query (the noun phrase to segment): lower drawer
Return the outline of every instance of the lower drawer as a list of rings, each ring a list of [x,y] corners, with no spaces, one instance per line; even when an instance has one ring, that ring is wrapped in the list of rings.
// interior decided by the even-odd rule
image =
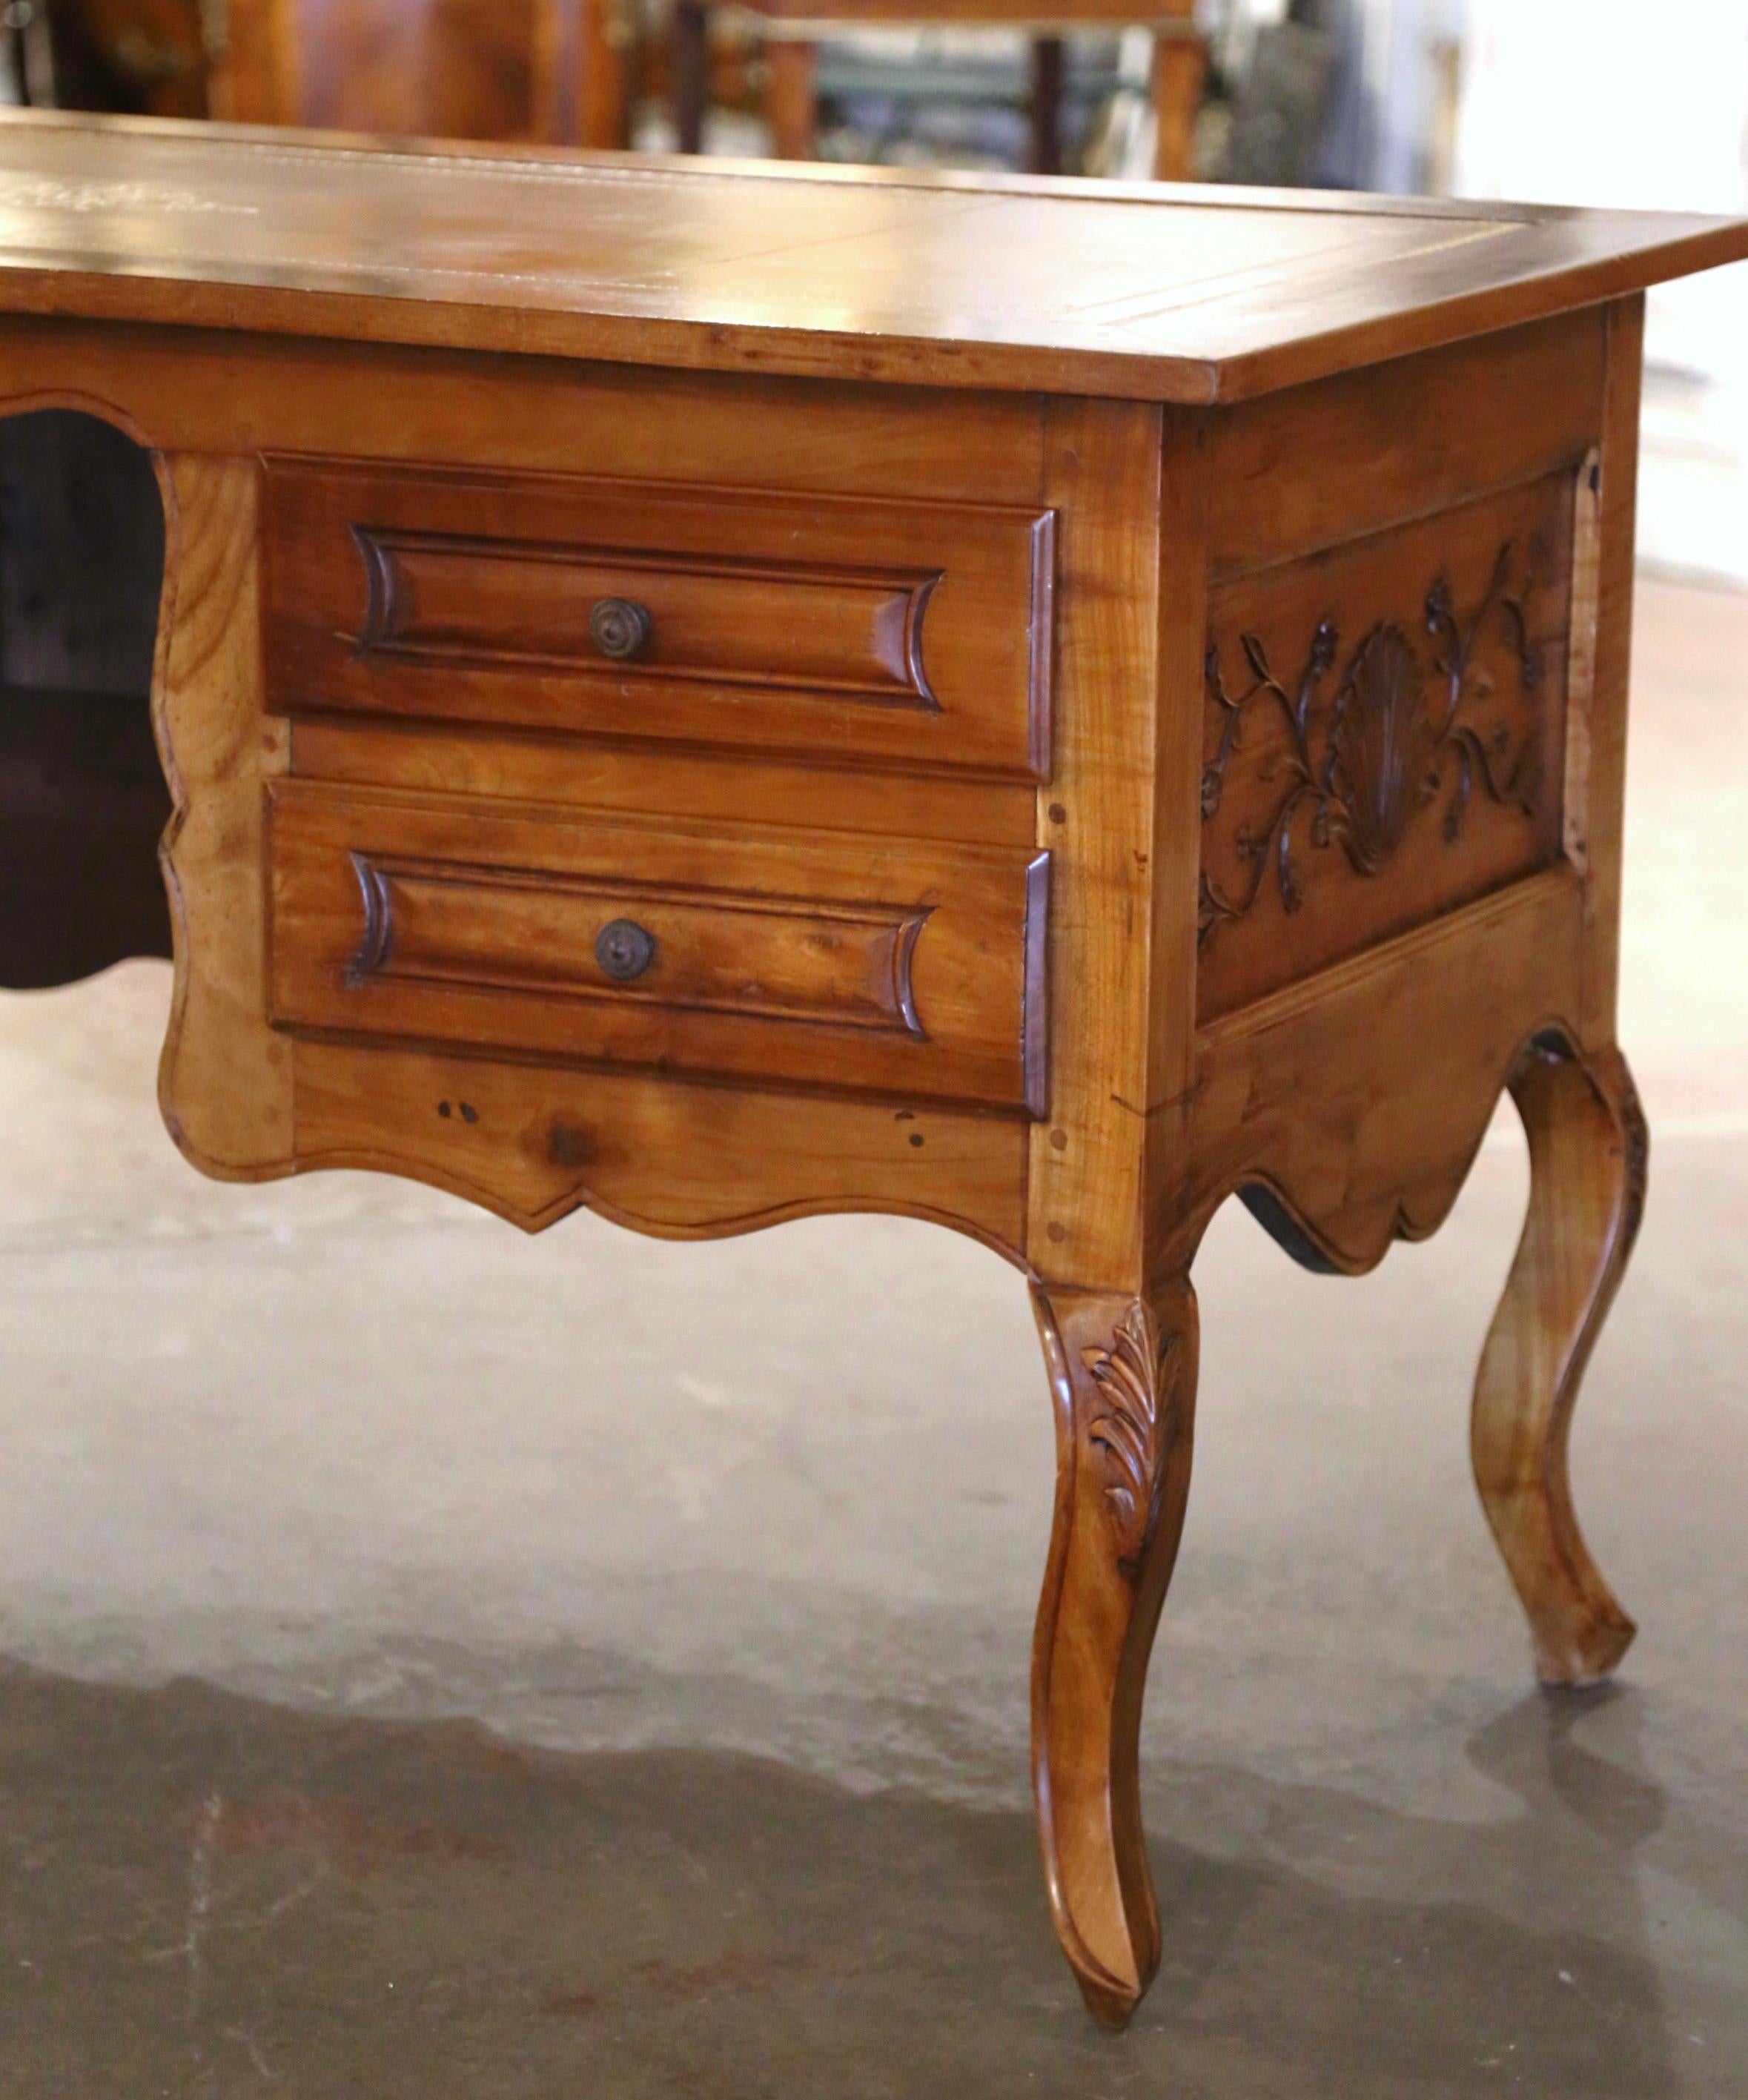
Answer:
[[[1030,849],[603,815],[533,814],[288,780],[269,788],[272,1021],[283,1028],[452,1046],[559,1062],[585,1061],[942,1098],[1042,1115],[1046,1109],[1044,970],[1048,857]]]

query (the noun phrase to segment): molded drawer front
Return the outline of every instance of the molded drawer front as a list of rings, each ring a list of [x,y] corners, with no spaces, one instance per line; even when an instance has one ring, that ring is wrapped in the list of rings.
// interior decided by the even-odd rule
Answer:
[[[440,800],[281,781],[270,789],[272,1019],[280,1026],[452,1045],[562,1061],[594,1061],[940,1097],[1044,1113],[1043,968],[1047,857],[1023,848],[979,847],[581,815],[483,814]]]
[[[651,737],[1041,778],[1048,770],[1053,517],[1013,507],[803,495],[557,477],[520,477],[272,459],[266,468],[267,672],[273,706],[469,720],[552,731]]]

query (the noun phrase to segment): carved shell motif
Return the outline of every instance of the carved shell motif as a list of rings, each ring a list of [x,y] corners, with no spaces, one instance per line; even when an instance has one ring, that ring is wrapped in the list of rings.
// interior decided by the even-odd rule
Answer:
[[[1174,1405],[1176,1334],[1160,1339],[1147,1308],[1139,1303],[1131,1307],[1115,1329],[1111,1349],[1088,1351],[1085,1361],[1098,1397],[1087,1430],[1088,1442],[1101,1462],[1105,1479],[1104,1499],[1119,1536],[1119,1568],[1130,1582],[1137,1580],[1159,1520],[1168,1461],[1176,1432]]]
[[[1330,781],[1339,799],[1330,818],[1357,872],[1377,873],[1396,853],[1413,811],[1426,800],[1437,735],[1427,712],[1424,676],[1414,649],[1400,626],[1388,622],[1375,627],[1361,643],[1337,698],[1330,731]]]

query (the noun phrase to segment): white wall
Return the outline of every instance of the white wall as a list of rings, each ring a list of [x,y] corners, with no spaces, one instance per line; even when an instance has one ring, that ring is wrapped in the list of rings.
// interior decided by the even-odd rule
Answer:
[[[1468,0],[1454,187],[1463,196],[1738,214],[1748,210],[1748,0]],[[1641,554],[1656,563],[1748,580],[1748,267],[1737,267],[1658,289],[1648,310],[1646,457],[1640,524]]]

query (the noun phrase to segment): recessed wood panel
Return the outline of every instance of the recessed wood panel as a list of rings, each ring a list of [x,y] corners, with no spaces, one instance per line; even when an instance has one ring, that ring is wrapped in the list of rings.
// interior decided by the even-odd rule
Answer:
[[[291,782],[271,792],[272,1012],[276,1025],[563,1061],[595,1061],[958,1099],[993,1108],[1042,1110],[1044,1015],[1041,980],[1048,857],[1026,849],[979,848],[582,815],[487,814],[452,801],[377,796]],[[601,945],[616,928],[632,943],[629,958]]]
[[[466,720],[543,730],[664,739],[1036,777],[1048,767],[1053,518],[1038,510],[563,478],[433,473],[276,460],[267,466],[268,683],[280,708]]]
[[[1552,862],[1560,852],[1563,753],[1578,468],[1571,466],[1390,531],[1222,582],[1213,589],[1205,673],[1198,1013],[1205,1021]]]

